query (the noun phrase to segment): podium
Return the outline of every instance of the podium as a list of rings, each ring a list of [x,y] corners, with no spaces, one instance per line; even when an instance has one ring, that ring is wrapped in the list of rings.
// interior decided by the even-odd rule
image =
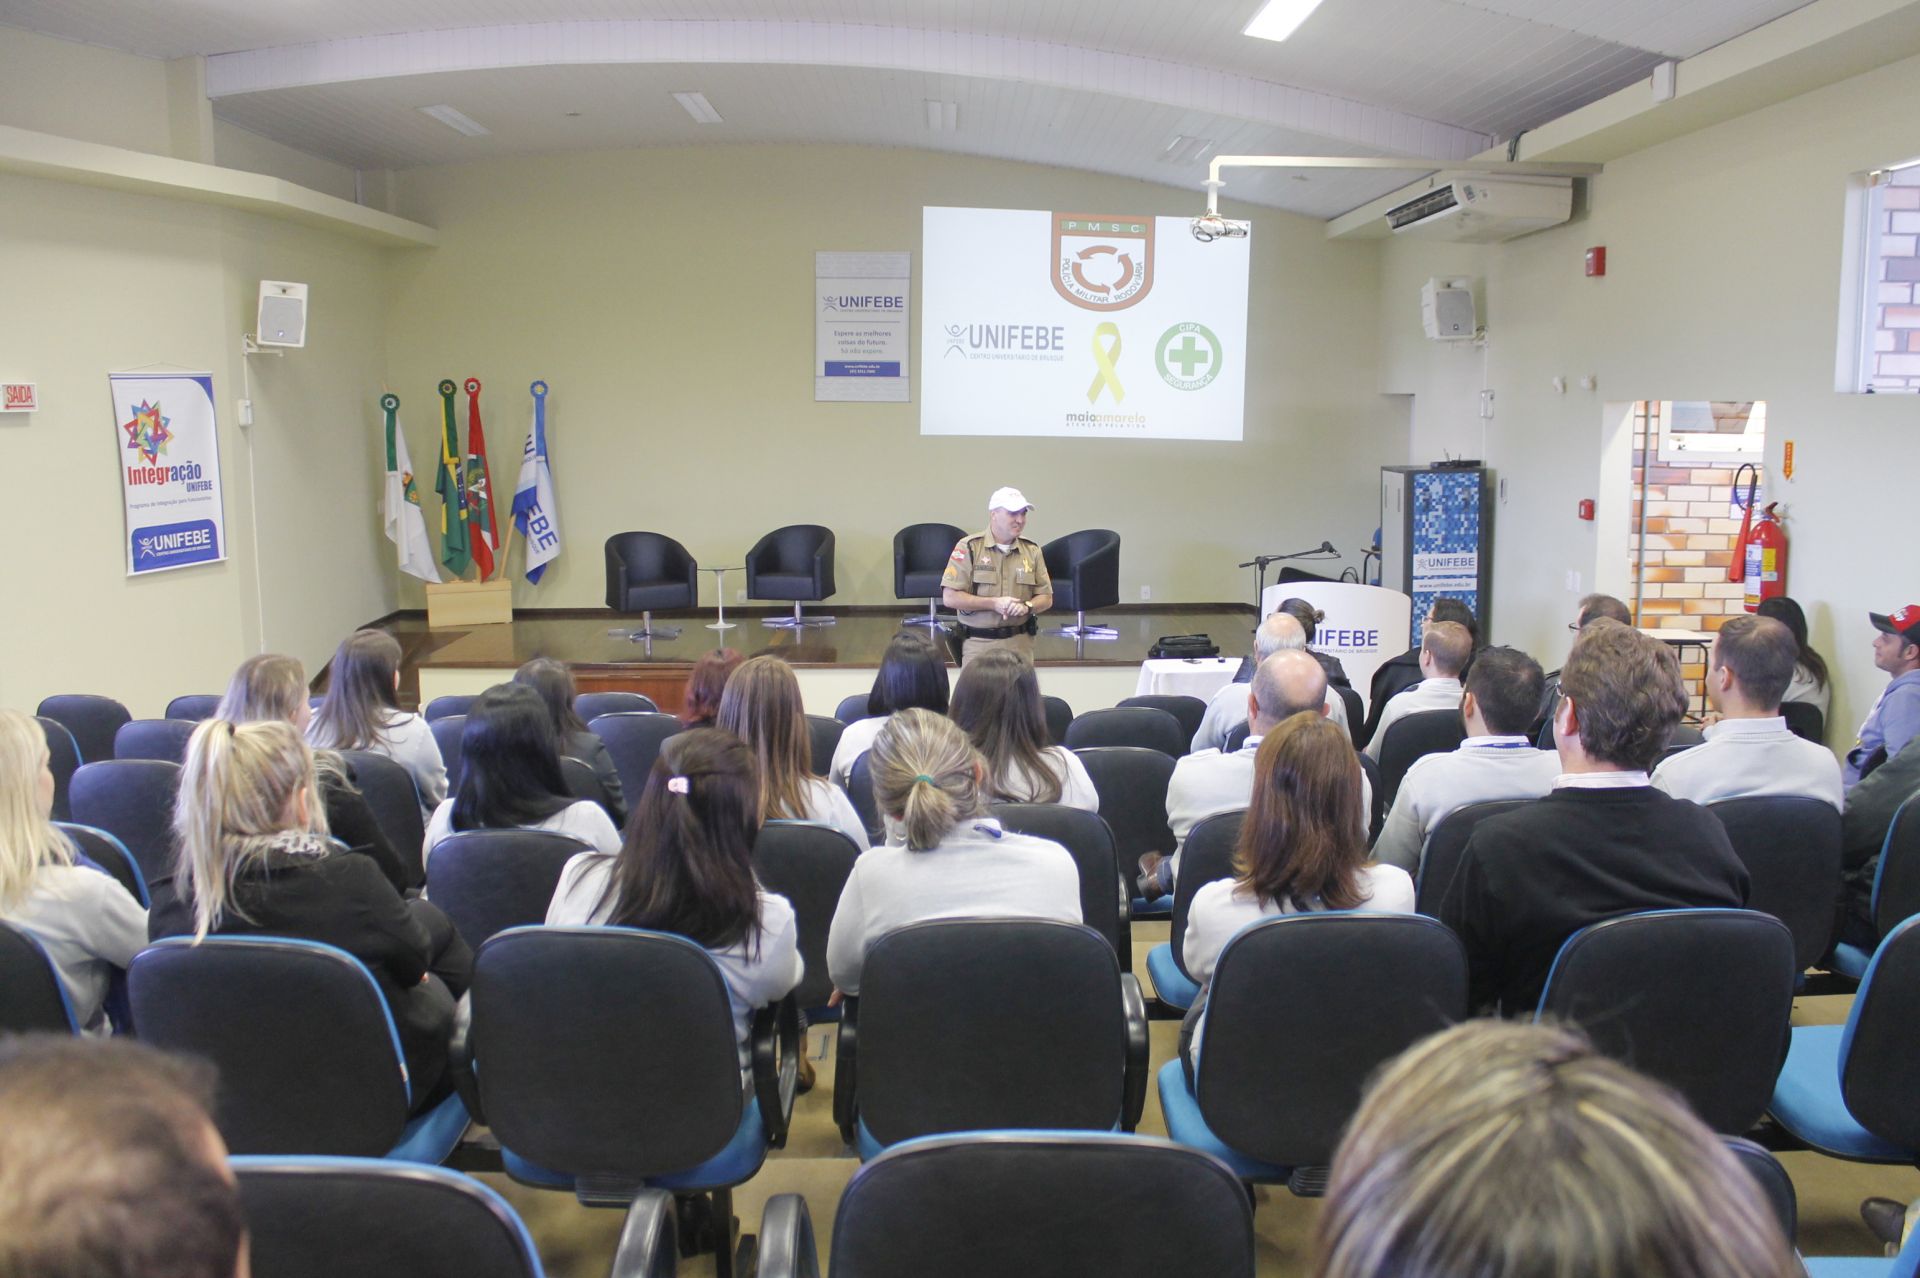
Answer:
[[[1283,599],[1301,597],[1326,615],[1318,625],[1311,647],[1339,659],[1355,691],[1366,701],[1375,669],[1406,649],[1410,630],[1413,603],[1409,594],[1387,588],[1344,582],[1296,581],[1269,585],[1261,597],[1261,619],[1273,613]]]
[[[511,581],[505,577],[487,581],[470,581],[458,580],[425,585],[429,628],[449,628],[508,623],[512,622]]]

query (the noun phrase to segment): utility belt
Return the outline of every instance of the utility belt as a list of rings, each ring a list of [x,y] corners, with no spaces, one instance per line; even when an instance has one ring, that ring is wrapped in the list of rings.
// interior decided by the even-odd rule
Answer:
[[[966,638],[989,640],[999,640],[1011,638],[1021,635],[1033,635],[1038,633],[1037,619],[1029,615],[1021,624],[989,628],[974,627],[963,623],[958,623]]]

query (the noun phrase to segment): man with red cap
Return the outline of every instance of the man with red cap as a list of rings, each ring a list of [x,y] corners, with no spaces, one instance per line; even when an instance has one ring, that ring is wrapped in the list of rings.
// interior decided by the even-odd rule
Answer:
[[[1889,614],[1869,614],[1870,621],[1878,632],[1874,641],[1874,664],[1892,678],[1863,722],[1855,748],[1848,753],[1843,776],[1849,790],[1877,766],[1896,755],[1920,732],[1920,604],[1909,604]]]

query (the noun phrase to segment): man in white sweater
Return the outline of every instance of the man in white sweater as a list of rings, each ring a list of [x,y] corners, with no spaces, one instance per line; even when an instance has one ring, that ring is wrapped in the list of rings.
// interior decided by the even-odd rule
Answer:
[[[1427,837],[1449,814],[1472,803],[1543,797],[1561,770],[1557,752],[1536,750],[1527,734],[1543,693],[1544,675],[1537,660],[1510,647],[1484,648],[1476,657],[1462,694],[1461,709],[1468,737],[1455,751],[1423,756],[1408,769],[1372,853],[1375,860],[1416,874]]]
[[[1393,696],[1382,710],[1377,728],[1365,751],[1375,762],[1379,761],[1383,744],[1393,724],[1407,715],[1424,711],[1458,709],[1463,691],[1459,676],[1473,654],[1471,634],[1458,622],[1437,621],[1430,624],[1424,630],[1420,652],[1422,681]]]
[[[1652,785],[1674,796],[1703,804],[1742,797],[1779,796],[1815,798],[1841,809],[1845,798],[1839,759],[1825,746],[1793,735],[1780,712],[1780,702],[1793,675],[1798,646],[1786,625],[1771,618],[1742,615],[1728,620],[1714,638],[1706,681],[1707,698],[1721,720],[1704,730],[1705,743],[1661,761],[1652,774]]]
[[[1205,715],[1190,744],[1190,752],[1223,749],[1232,730],[1249,722],[1249,672],[1246,679],[1227,684],[1212,697]],[[1253,656],[1254,668],[1278,651],[1306,649],[1306,636],[1298,620],[1289,613],[1277,611],[1270,614],[1256,630]],[[1344,729],[1348,726],[1344,699],[1329,686],[1324,697],[1327,716]]]

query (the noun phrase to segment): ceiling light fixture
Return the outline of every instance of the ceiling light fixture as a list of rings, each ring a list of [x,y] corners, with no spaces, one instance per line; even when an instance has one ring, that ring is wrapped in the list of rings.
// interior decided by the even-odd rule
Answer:
[[[1266,4],[1259,10],[1243,29],[1245,35],[1277,42],[1286,40],[1315,10],[1322,0],[1267,0]]]
[[[1211,139],[1177,135],[1166,148],[1163,154],[1163,161],[1172,164],[1183,165],[1197,162],[1214,144]]]
[[[928,129],[936,132],[957,131],[958,103],[953,101],[927,99],[925,103]]]
[[[441,104],[417,108],[423,113],[464,135],[471,137],[488,135],[490,130],[450,105]]]
[[[674,92],[672,96],[698,124],[715,124],[723,122],[723,118],[705,97],[702,92]]]

